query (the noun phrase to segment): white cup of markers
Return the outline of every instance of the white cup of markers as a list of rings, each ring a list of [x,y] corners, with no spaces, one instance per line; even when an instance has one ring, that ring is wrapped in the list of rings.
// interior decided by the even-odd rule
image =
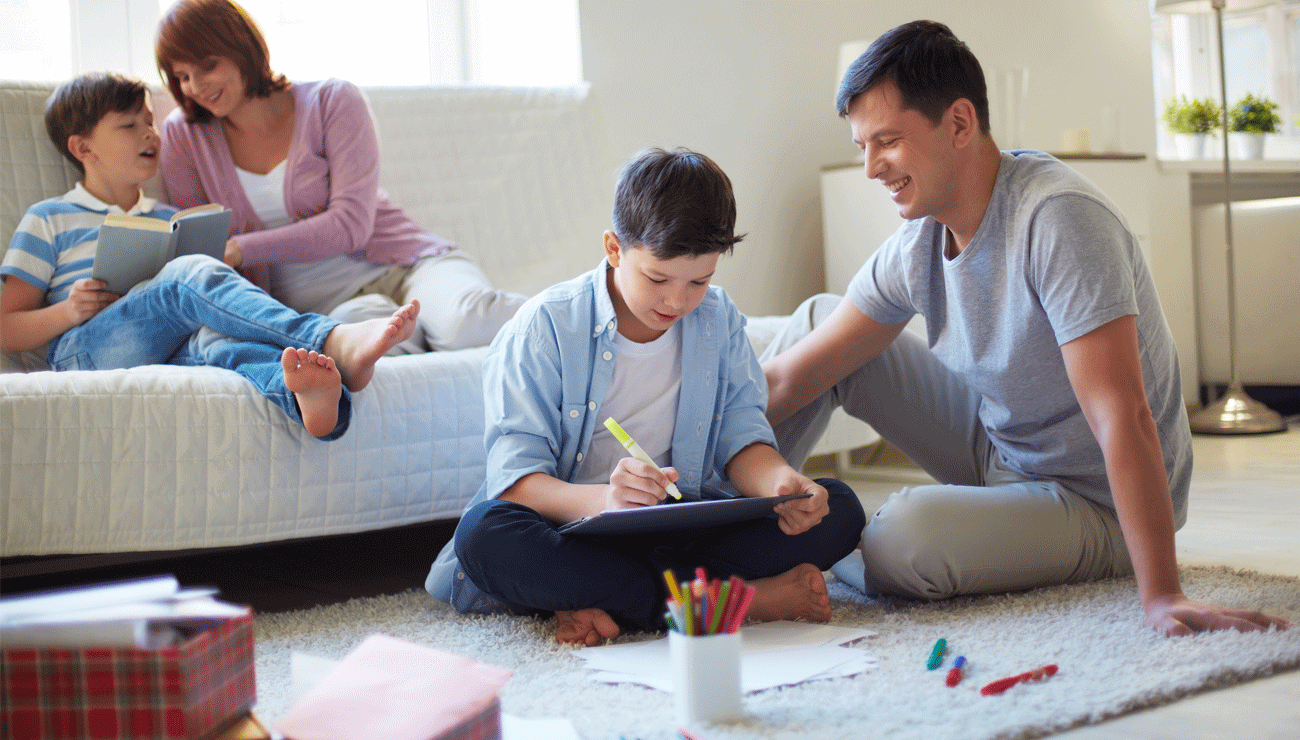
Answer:
[[[671,571],[664,572],[670,591],[665,618],[669,626],[669,644],[677,720],[683,724],[732,718],[741,715],[741,695],[740,664],[742,648],[740,627],[756,591],[755,587],[734,576],[725,581],[715,578],[710,581],[702,568],[696,568],[696,580],[677,583]]]

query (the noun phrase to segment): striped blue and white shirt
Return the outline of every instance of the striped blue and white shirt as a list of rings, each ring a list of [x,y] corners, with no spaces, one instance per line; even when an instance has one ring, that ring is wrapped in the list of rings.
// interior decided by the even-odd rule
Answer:
[[[67,299],[73,282],[90,277],[97,245],[99,229],[109,213],[124,213],[119,206],[106,204],[86,190],[79,181],[73,189],[64,195],[42,201],[31,206],[18,225],[0,266],[0,275],[16,277],[44,291],[48,305]],[[125,213],[168,220],[177,210],[142,194],[134,207]]]

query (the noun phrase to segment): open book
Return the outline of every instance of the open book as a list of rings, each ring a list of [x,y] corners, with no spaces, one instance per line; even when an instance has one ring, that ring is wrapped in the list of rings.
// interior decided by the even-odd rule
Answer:
[[[192,254],[206,254],[220,260],[224,259],[225,245],[229,237],[232,212],[218,204],[208,204],[186,209],[177,213],[168,221],[140,216],[109,214],[100,230],[91,277],[108,282],[107,291],[124,294],[137,284],[154,277],[165,264],[175,257]]]

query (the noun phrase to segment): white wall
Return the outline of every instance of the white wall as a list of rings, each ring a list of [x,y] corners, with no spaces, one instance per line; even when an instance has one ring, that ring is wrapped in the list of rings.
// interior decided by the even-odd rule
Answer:
[[[1194,398],[1196,358],[1194,311],[1186,297],[1191,256],[1188,229],[1190,213],[1186,198],[1164,199],[1154,158],[1156,150],[1148,0],[915,0],[909,4],[869,0],[579,0],[584,70],[606,123],[612,171],[642,146],[687,146],[713,157],[731,177],[737,193],[740,230],[749,234],[732,257],[723,259],[716,279],[748,314],[786,313],[823,285],[819,169],[855,156],[846,123],[837,118],[834,107],[839,44],[872,38],[901,23],[923,18],[944,22],[971,47],[987,72],[1021,66],[1029,69],[1024,146],[1055,151],[1063,128],[1085,127],[1099,140],[1104,105],[1119,109],[1122,149],[1148,154],[1148,163],[1132,168],[1133,176],[1148,184],[1151,232],[1146,245],[1180,350],[1188,399]]]

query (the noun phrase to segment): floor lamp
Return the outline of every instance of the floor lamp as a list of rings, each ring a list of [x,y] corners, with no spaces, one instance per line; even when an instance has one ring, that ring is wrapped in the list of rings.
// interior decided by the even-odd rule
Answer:
[[[1230,187],[1230,163],[1227,137],[1229,104],[1226,91],[1223,15],[1225,9],[1244,10],[1271,4],[1270,0],[1156,0],[1155,8],[1158,12],[1196,14],[1215,13],[1217,27],[1220,92],[1222,103],[1222,157],[1227,289],[1230,383],[1224,395],[1191,417],[1192,432],[1209,434],[1251,434],[1283,431],[1287,426],[1279,414],[1251,398],[1245,392],[1238,376],[1237,365],[1235,277]]]

